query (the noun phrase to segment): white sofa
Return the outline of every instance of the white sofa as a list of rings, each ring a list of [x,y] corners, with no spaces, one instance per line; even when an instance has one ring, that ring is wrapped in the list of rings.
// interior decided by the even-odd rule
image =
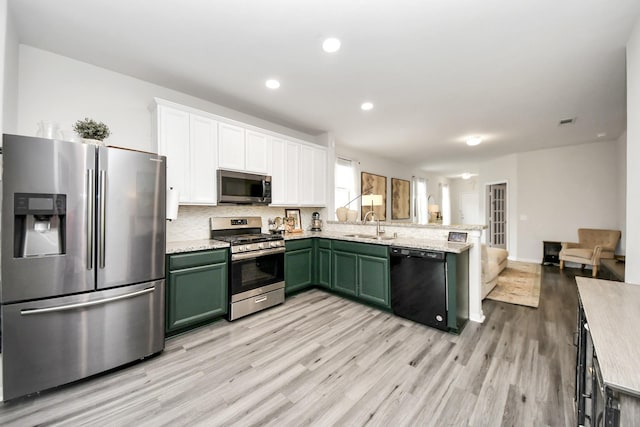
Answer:
[[[499,274],[505,269],[507,265],[508,251],[504,249],[489,247],[483,244],[481,252],[482,272],[482,299],[484,299],[487,295],[497,284]]]

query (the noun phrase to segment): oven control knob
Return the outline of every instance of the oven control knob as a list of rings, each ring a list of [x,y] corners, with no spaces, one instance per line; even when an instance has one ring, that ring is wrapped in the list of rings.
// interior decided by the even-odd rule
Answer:
[[[243,245],[239,245],[235,247],[237,253],[238,252],[244,252],[245,250],[245,246]]]
[[[280,242],[278,241],[272,241],[274,242],[270,242],[270,247],[275,248],[279,247],[280,246]]]

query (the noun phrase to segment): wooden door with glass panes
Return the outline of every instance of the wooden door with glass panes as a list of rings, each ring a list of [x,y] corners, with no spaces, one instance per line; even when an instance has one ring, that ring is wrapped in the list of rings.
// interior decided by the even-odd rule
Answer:
[[[507,235],[507,183],[489,185],[488,190],[488,204],[487,202],[489,225],[488,234],[489,246],[506,249]]]

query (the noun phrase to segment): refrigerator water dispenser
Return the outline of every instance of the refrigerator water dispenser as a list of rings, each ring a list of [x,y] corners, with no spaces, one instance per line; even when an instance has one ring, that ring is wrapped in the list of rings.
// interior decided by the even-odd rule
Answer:
[[[14,199],[14,257],[18,258],[65,254],[65,241],[66,195],[60,194],[16,193]]]

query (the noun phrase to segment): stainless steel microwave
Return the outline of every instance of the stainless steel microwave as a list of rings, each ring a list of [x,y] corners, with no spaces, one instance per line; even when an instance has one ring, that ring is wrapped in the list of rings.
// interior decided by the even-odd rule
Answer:
[[[219,169],[217,172],[217,192],[218,204],[250,204],[265,205],[271,203],[271,176],[270,176],[223,170]]]

